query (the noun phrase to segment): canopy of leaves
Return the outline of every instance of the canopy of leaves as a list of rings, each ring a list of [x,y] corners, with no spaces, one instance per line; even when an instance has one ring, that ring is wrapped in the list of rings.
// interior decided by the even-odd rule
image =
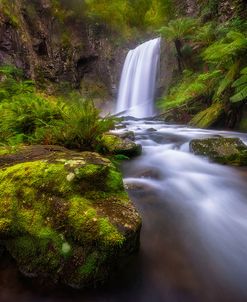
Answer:
[[[99,20],[103,21],[111,27],[111,28],[119,30],[122,32],[129,32],[132,28],[136,28],[141,30],[145,30],[151,28],[157,28],[160,26],[173,15],[173,11],[172,0],[117,0],[113,1],[107,0],[86,0],[86,11],[88,16],[94,20]]]
[[[175,19],[170,21],[167,26],[164,26],[159,29],[160,34],[169,40],[184,39],[186,39],[190,37],[190,36],[195,30],[197,22],[196,19],[191,18],[187,18],[183,17],[185,18],[181,18]]]

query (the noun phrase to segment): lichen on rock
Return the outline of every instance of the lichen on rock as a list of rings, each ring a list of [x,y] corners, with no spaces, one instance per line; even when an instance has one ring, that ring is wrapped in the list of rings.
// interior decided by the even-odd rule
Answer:
[[[247,165],[247,146],[238,138],[213,137],[212,138],[200,139],[193,139],[190,143],[190,151],[197,155],[206,156],[210,158],[211,160],[222,164],[226,164],[239,166],[243,166]]]
[[[27,276],[36,278],[45,282],[60,283],[79,288],[90,286],[95,286],[105,281],[113,271],[116,266],[138,248],[141,219],[123,188],[121,175],[114,165],[108,160],[96,153],[88,152],[75,152],[59,147],[40,146],[39,153],[37,150],[38,146],[24,148],[15,154],[0,156],[0,244],[6,248],[9,253],[15,260],[21,272]]]

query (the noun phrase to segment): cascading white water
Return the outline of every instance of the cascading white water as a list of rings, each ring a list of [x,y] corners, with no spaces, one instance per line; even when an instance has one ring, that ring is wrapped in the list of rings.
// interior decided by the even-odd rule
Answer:
[[[116,109],[116,113],[120,115],[131,116],[139,118],[151,117],[154,114],[153,101],[155,93],[155,87],[158,63],[160,55],[160,38],[156,38],[140,45],[133,50],[130,50],[126,58],[122,72]]]

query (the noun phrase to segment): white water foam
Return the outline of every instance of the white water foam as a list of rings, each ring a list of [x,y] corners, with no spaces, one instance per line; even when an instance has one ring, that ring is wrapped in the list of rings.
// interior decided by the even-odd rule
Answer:
[[[160,55],[160,38],[156,38],[140,45],[133,50],[130,50],[126,58],[122,72],[116,109],[117,115],[131,116],[139,118],[151,117],[154,113],[153,102],[155,94],[155,87],[157,72],[157,68]]]

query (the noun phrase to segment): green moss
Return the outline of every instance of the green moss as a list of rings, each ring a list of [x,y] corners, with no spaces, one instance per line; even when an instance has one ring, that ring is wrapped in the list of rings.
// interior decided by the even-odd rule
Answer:
[[[120,154],[125,155],[130,157],[132,156],[136,156],[141,154],[141,146],[137,144],[134,143],[134,142],[127,138],[123,139],[115,135],[109,134],[104,134],[101,138],[100,144],[101,144],[102,151],[107,153],[114,154]]]
[[[11,254],[17,262],[19,266],[23,268],[27,274],[37,274],[46,271],[48,267],[50,273],[56,273],[56,271],[59,267],[61,259],[60,254],[60,250],[57,246],[57,242],[52,240],[52,237],[49,237],[42,240],[38,240],[38,239],[34,237],[28,236],[19,237],[15,239],[8,241],[6,245]]]
[[[106,182],[107,188],[107,190],[115,192],[121,191],[123,190],[123,186],[122,175],[117,171],[112,168],[109,172],[107,178]]]
[[[247,148],[241,140],[237,138],[228,138],[221,137],[217,138],[195,139],[190,142],[190,148],[193,153],[197,155],[207,156],[212,160],[222,164],[236,165],[239,166],[247,165]]]
[[[68,214],[69,223],[72,229],[73,239],[85,244],[93,241],[100,245],[110,245],[114,244],[118,245],[123,239],[122,235],[118,232],[116,228],[112,225],[108,219],[102,218],[98,215],[96,210],[91,206],[89,201],[83,198],[79,197],[74,197],[70,203],[70,208]]]
[[[75,168],[75,173],[78,178],[81,179],[92,179],[92,177],[95,181],[103,175],[105,174],[107,167],[105,166],[93,164],[88,164],[76,169]]]
[[[109,150],[107,151],[114,152],[116,148],[116,147],[122,143],[121,139],[119,137],[112,135],[110,135],[106,134],[108,135],[103,135],[101,141],[104,146]]]
[[[7,218],[0,218],[0,237],[8,235],[10,232],[11,224],[11,220]]]
[[[0,156],[10,154],[16,154],[18,152],[19,148],[16,146],[8,146],[4,147],[0,147]]]
[[[99,256],[97,252],[92,252],[87,258],[83,266],[81,266],[78,270],[79,275],[83,276],[82,277],[82,278],[87,277],[91,277],[97,273],[96,270],[97,272],[98,267],[97,263],[99,259]]]
[[[45,161],[38,161],[34,162],[28,162],[15,165],[4,170],[0,170],[0,198],[3,193],[5,196],[7,191],[9,195],[18,195],[25,196],[35,189],[35,193],[44,194],[47,192],[51,193],[54,192],[61,194],[65,194],[71,191],[71,186],[66,179],[67,173],[65,169],[63,164],[51,164]]]
[[[89,201],[85,200],[85,199],[78,196],[71,199],[70,202],[70,208],[68,212],[68,220],[71,230],[72,237],[74,241],[75,240],[85,244],[95,240],[97,233],[97,214],[95,210],[90,205]]]
[[[50,279],[56,283],[58,279],[67,284],[73,284],[73,286],[84,286],[106,278],[108,271],[108,267],[112,267],[116,261],[116,258],[126,241],[126,237],[124,233],[124,222],[116,215],[122,215],[120,206],[124,205],[124,210],[132,214],[133,210],[123,189],[121,175],[111,163],[96,153],[79,153],[71,152],[69,161],[66,152],[61,153],[55,158],[52,152],[42,160],[20,163],[0,169],[0,240],[15,260],[22,272],[31,276],[36,276],[42,279]],[[135,217],[133,226],[137,227],[140,223],[139,217]],[[16,159],[23,158],[19,154]],[[25,147],[25,152],[30,148]]]
[[[108,245],[122,245],[124,241],[124,237],[117,231],[116,227],[111,224],[108,218],[100,218],[99,221],[99,235],[103,244]]]

